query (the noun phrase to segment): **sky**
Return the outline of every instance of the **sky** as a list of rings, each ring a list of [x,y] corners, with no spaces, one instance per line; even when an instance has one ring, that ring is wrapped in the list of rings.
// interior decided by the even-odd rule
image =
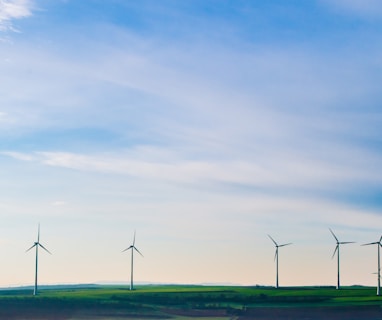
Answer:
[[[382,235],[382,90],[382,2],[378,0],[252,0],[143,0],[139,1],[111,0],[0,0],[0,216],[1,287],[32,284],[34,280],[34,253],[24,253],[37,239],[37,226],[41,224],[41,242],[52,254],[40,253],[39,282],[44,284],[71,283],[124,283],[130,281],[130,253],[121,251],[131,245],[136,231],[136,246],[143,255],[134,257],[134,280],[147,283],[275,285],[274,245],[267,234],[280,243],[294,243],[279,250],[280,285],[336,285],[336,260],[331,258],[336,244],[329,227],[341,241],[356,241],[341,247],[341,284],[376,285],[377,247],[359,245],[377,240]]]

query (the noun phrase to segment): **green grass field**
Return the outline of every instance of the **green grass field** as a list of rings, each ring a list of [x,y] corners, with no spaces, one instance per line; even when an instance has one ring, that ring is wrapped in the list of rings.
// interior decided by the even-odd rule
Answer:
[[[36,299],[61,299],[77,301],[87,301],[107,303],[117,303],[121,302],[133,304],[144,304],[150,306],[162,305],[186,307],[222,307],[269,306],[286,306],[290,305],[297,306],[315,305],[326,306],[361,305],[382,305],[382,298],[377,296],[375,288],[363,287],[345,287],[339,290],[329,287],[296,287],[285,288],[247,287],[201,286],[138,286],[134,291],[130,291],[128,287],[118,286],[101,286],[89,289],[44,289]],[[21,297],[28,298],[30,293],[16,294],[14,297]],[[0,294],[0,299],[5,296]]]
[[[256,310],[267,311],[287,309],[294,310],[322,310],[326,308],[332,310],[345,310],[356,307],[360,310],[382,310],[382,298],[376,296],[376,288],[362,287],[345,287],[340,290],[330,287],[292,287],[288,288],[216,286],[145,285],[136,287],[135,291],[130,291],[127,286],[92,286],[88,288],[64,287],[49,287],[40,290],[39,296],[34,297],[31,290],[0,290],[0,318],[17,319],[49,319],[48,315],[55,311],[57,319],[124,319],[133,317],[137,319],[166,318],[179,319],[202,318],[215,319],[244,318],[247,313],[255,314]],[[22,312],[16,317],[12,318],[12,312],[16,314]]]

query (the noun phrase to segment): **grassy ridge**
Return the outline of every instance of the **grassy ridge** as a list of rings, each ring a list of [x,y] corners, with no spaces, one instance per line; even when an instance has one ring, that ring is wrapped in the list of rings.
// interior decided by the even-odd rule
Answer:
[[[0,300],[35,299],[91,302],[98,303],[117,303],[121,302],[138,303],[157,305],[173,305],[214,304],[255,306],[262,305],[300,304],[339,305],[349,304],[353,305],[372,304],[381,305],[382,298],[376,296],[375,288],[365,287],[345,287],[340,290],[336,290],[331,287],[293,287],[276,289],[271,287],[211,286],[155,285],[137,286],[136,290],[130,291],[126,286],[96,286],[88,288],[54,288],[41,290],[37,297],[33,297],[30,290],[0,290]]]
[[[184,286],[161,286],[147,285],[138,287],[133,292],[124,286],[95,286],[87,288],[54,288],[41,290],[39,296],[33,297],[31,290],[0,290],[0,310],[6,310],[8,314],[0,314],[1,318],[8,317],[13,311],[22,310],[27,314],[32,314],[39,312],[42,320],[41,310],[59,312],[66,314],[76,314],[84,311],[96,314],[115,314],[127,316],[144,315],[148,318],[162,318],[182,314],[192,314],[201,317],[212,313],[216,315],[243,315],[258,308],[302,308],[345,307],[382,307],[382,298],[376,296],[375,288],[363,287],[345,287],[340,290],[330,287],[295,287],[278,289],[267,287]]]

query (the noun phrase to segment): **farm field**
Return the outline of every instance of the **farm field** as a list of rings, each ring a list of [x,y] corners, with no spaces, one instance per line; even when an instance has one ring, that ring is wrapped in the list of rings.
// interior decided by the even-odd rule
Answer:
[[[382,319],[382,298],[375,295],[375,288],[363,287],[345,287],[340,290],[330,287],[296,287],[275,289],[270,287],[241,287],[219,286],[146,285],[137,287],[135,291],[130,291],[127,286],[47,287],[41,290],[38,296],[34,297],[30,289],[5,289],[0,291],[0,319],[96,319],[100,320],[111,319],[173,319],[177,320],[198,319],[214,320],[233,319],[369,319]]]

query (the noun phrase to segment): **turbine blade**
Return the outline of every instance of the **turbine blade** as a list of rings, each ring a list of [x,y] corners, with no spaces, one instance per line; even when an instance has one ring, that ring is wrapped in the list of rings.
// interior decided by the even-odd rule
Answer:
[[[338,250],[339,245],[337,244],[333,253],[332,258],[333,259],[335,255],[337,250]]]
[[[36,244],[33,244],[30,248],[25,251],[26,252],[30,251],[30,250],[36,246]]]
[[[352,241],[350,242],[339,242],[339,244],[345,244],[356,243]]]
[[[279,246],[278,245],[274,239],[268,234],[268,236],[272,241],[275,245],[275,246]]]
[[[379,241],[380,244],[382,241],[382,234]]]
[[[140,251],[135,247],[132,248],[137,251],[142,257],[144,257]]]
[[[40,236],[40,222],[38,225],[38,235],[37,242],[39,242]]]
[[[274,261],[276,260],[278,253],[277,249],[275,252]]]
[[[122,251],[123,252],[124,252],[134,247],[132,245]]]
[[[43,249],[50,254],[52,254],[49,250],[45,248],[42,244],[38,243],[39,246]]]
[[[279,247],[287,246],[292,244],[293,243],[289,243],[285,244],[279,245]]]
[[[337,242],[338,244],[339,240],[338,239],[332,230],[329,228],[330,231],[333,236]]]
[[[360,246],[372,245],[376,244],[380,244],[380,242],[372,242],[370,243],[363,244]]]
[[[135,229],[134,231],[134,235],[133,242],[133,247],[135,245],[136,231]]]

